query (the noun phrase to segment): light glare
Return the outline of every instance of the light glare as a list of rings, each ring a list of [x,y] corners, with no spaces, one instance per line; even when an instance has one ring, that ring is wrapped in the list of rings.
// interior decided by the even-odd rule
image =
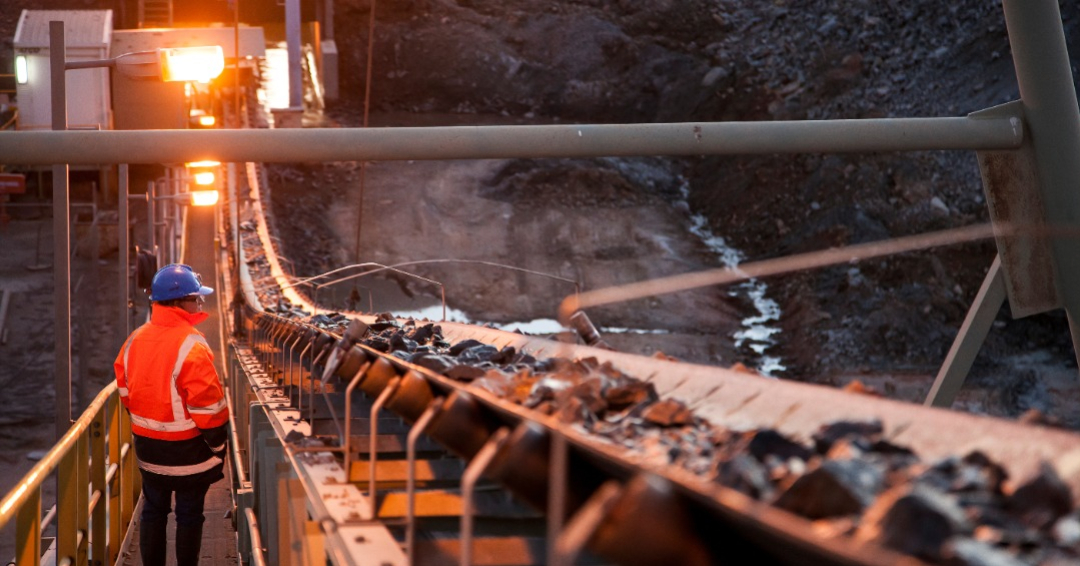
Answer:
[[[217,203],[219,198],[218,190],[204,190],[200,191],[191,191],[191,202],[193,206],[211,206]]]
[[[224,69],[224,55],[221,46],[205,46],[201,47],[171,48],[159,50],[161,60],[162,76],[163,81],[193,81],[206,82],[218,76]]]
[[[28,73],[27,60],[25,56],[19,55],[21,56],[16,56],[15,63],[15,69],[16,79],[18,84],[27,84],[28,80]]]
[[[214,173],[209,171],[199,172],[194,175],[194,178],[196,185],[204,186],[213,184],[215,179]]]
[[[198,117],[198,121],[199,125],[205,127],[209,127],[215,125],[217,119],[213,116],[207,115]]]

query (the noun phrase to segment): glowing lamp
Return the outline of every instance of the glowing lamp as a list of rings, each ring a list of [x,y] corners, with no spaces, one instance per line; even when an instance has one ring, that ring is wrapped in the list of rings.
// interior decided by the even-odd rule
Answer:
[[[194,206],[211,206],[217,203],[219,198],[219,194],[217,190],[200,190],[200,191],[191,191],[191,204]]]
[[[214,173],[210,171],[205,171],[201,172],[195,173],[193,177],[196,185],[203,186],[211,185],[214,183],[215,177]]]
[[[25,56],[20,55],[15,58],[15,69],[16,79],[18,84],[27,84],[28,80],[28,73],[27,60]]]
[[[210,127],[214,126],[216,122],[216,118],[211,115],[202,115],[204,116],[199,116],[197,120],[199,125],[205,127]]]
[[[190,81],[207,82],[221,74],[224,69],[224,55],[221,46],[205,46],[201,47],[171,48],[157,50],[159,54],[162,80],[167,81]]]

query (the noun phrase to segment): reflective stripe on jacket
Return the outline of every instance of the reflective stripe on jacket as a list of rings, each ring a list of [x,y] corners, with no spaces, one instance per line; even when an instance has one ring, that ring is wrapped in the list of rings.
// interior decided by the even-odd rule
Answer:
[[[208,317],[207,313],[189,313],[178,307],[164,307],[154,303],[150,321],[131,334],[113,364],[121,400],[130,413],[133,434],[162,442],[142,443],[155,449],[136,451],[141,469],[169,476],[189,475],[220,463],[224,452],[225,426],[228,421],[228,411],[221,384],[213,364],[213,355],[204,337],[194,326]],[[200,437],[198,445],[206,441],[206,449],[178,450],[182,447],[197,448],[189,441]],[[178,459],[177,452],[189,454]],[[169,455],[170,447],[178,449]]]

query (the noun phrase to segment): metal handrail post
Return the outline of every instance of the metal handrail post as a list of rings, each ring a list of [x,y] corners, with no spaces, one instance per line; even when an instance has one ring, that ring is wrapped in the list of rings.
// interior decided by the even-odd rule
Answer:
[[[460,543],[460,565],[467,566],[472,565],[474,518],[474,506],[473,497],[476,484],[508,437],[510,430],[504,427],[496,431],[468,464],[462,478],[462,509]]]
[[[395,393],[401,382],[401,378],[395,377],[388,384],[378,397],[372,407],[370,413],[369,462],[369,494],[371,514],[370,520],[375,520],[378,516],[376,480],[378,423],[378,413],[391,395]],[[350,473],[346,469],[346,474]]]
[[[360,381],[366,374],[371,365],[370,361],[364,363],[354,375],[347,387],[345,393],[345,425],[343,434],[344,438],[340,439],[339,445],[343,447],[344,452],[343,457],[343,461],[345,470],[343,483],[348,483],[350,479],[351,447],[352,395],[355,388]]]
[[[552,430],[551,435],[548,487],[547,530],[547,557],[555,557],[557,553],[556,542],[561,534],[564,520],[566,504],[566,492],[568,461],[568,444],[565,436]]]
[[[56,558],[57,562],[68,559],[78,563],[79,544],[80,508],[85,496],[80,497],[80,493],[86,493],[86,486],[80,482],[80,464],[85,464],[85,460],[80,458],[82,434],[80,433],[69,450],[61,457],[57,473],[58,484],[57,503],[56,545],[57,551]]]
[[[310,338],[307,345],[305,347],[301,352],[299,359],[300,373],[301,378],[299,387],[297,387],[297,403],[298,413],[302,415],[303,408],[302,389],[302,377],[304,373],[303,362],[304,354],[310,352],[314,345],[314,338]],[[291,399],[293,384],[290,382],[289,395]],[[309,356],[309,358],[313,358],[313,356]]]
[[[129,525],[133,517],[137,502],[140,496],[142,484],[142,477],[137,466],[134,450],[130,416],[126,411],[120,411],[121,429],[121,437],[127,441],[121,448],[121,452],[123,476],[126,480],[122,482],[122,489],[121,522],[125,525]]]
[[[439,414],[444,399],[440,397],[435,397],[410,430],[407,437],[407,488],[406,531],[406,553],[410,566],[415,564],[415,532],[416,528],[415,511],[415,503],[416,445],[419,439],[434,418]]]
[[[27,499],[18,510],[16,516],[16,554],[15,558],[16,564],[39,564],[41,556],[41,488],[37,487],[31,490]]]
[[[314,404],[315,384],[318,379],[315,370],[316,365],[325,355],[331,351],[334,345],[333,342],[328,342],[320,352],[313,356],[311,372],[308,372],[308,379],[310,384],[308,401],[309,421],[313,427],[314,417]]]
[[[108,460],[111,466],[116,466],[118,472],[107,482],[109,491],[108,518],[108,538],[110,542],[106,559],[108,564],[115,564],[118,556],[122,530],[121,510],[123,493],[126,488],[127,478],[124,477],[121,459],[121,446],[120,415],[122,409],[118,397],[109,399],[107,420],[108,424]]]
[[[91,464],[90,475],[91,490],[98,499],[90,514],[91,540],[93,544],[90,549],[90,555],[91,563],[105,565],[107,558],[108,540],[107,521],[107,506],[104,501],[107,491],[106,475],[107,471],[106,455],[106,417],[105,410],[103,407],[97,414],[88,432],[90,444],[90,460]]]
[[[554,566],[572,566],[574,562],[602,521],[622,494],[622,487],[614,480],[610,480],[598,488],[588,500],[575,514],[560,533],[554,545],[555,551],[554,555],[549,556],[549,565]]]
[[[277,325],[272,331],[271,336],[272,348],[270,358],[270,367],[272,371],[269,376],[274,383],[277,383],[277,375],[280,372],[284,378],[282,367],[284,362],[284,355],[283,338],[285,324]]]
[[[291,322],[285,324],[280,336],[279,340],[281,343],[280,348],[280,357],[279,368],[281,372],[282,382],[285,376],[287,358],[289,354],[286,350],[286,348],[289,343],[288,336],[289,332],[288,329],[294,326]]]
[[[76,480],[75,491],[77,496],[76,511],[76,528],[77,552],[75,558],[76,564],[85,564],[88,559],[89,527],[89,503],[90,495],[88,487],[90,481],[87,463],[89,461],[90,427],[87,427],[79,436],[75,451],[76,455],[75,469],[76,473]]]
[[[262,542],[256,516],[254,512],[250,507],[244,510],[246,520],[248,527],[251,546],[252,566],[266,566],[265,552],[262,546]]]
[[[292,340],[288,342],[288,354],[287,363],[284,368],[284,373],[282,381],[283,386],[291,380],[294,369],[294,363],[296,355],[295,346],[298,345],[303,336],[303,332],[301,328],[296,337]]]

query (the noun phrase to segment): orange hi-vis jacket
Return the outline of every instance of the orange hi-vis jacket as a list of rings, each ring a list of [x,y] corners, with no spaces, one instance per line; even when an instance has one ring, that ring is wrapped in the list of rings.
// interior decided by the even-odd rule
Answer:
[[[134,331],[127,340],[113,364],[121,400],[130,413],[140,468],[165,476],[183,476],[203,472],[222,463],[229,415],[221,384],[213,364],[213,355],[203,335],[193,327],[207,318],[207,313],[189,313],[178,307],[166,307],[155,304],[152,308],[151,320]]]

